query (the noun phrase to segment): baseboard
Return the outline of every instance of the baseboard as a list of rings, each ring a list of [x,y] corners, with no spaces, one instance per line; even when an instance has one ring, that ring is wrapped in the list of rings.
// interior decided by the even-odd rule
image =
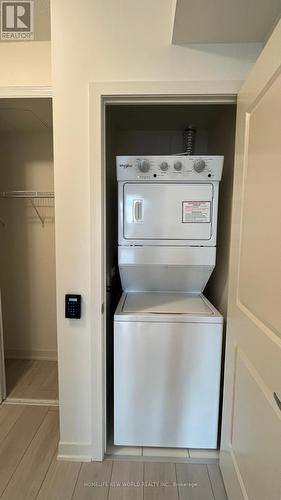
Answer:
[[[6,350],[5,351],[5,358],[12,359],[24,359],[43,360],[47,360],[56,361],[57,359],[57,351],[53,350],[34,350],[12,349],[8,349]]]
[[[57,459],[61,461],[84,462],[92,462],[92,456],[91,443],[63,442],[59,442],[58,453]]]

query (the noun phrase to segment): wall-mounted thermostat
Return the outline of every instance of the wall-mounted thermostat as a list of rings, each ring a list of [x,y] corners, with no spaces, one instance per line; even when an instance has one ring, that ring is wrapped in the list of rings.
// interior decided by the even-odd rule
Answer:
[[[66,294],[65,299],[65,317],[71,319],[80,319],[81,317],[81,295],[73,294]]]

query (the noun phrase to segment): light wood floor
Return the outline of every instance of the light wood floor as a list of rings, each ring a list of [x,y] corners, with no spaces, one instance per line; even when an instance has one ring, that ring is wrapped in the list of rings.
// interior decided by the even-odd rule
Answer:
[[[58,462],[56,458],[59,435],[58,426],[58,408],[43,406],[31,406],[3,404],[0,408],[0,499],[10,500],[113,500],[227,500],[222,480],[218,466],[214,464],[204,465],[164,462],[160,463],[136,461],[106,461],[99,463]]]
[[[5,359],[6,375],[7,397],[12,398],[23,399],[58,400],[58,378],[57,361],[36,360],[20,359]]]

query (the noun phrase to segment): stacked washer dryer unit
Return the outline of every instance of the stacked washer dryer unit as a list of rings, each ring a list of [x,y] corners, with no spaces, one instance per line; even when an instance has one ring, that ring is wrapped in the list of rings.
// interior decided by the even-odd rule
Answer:
[[[223,156],[156,156],[144,157],[117,157],[117,171],[119,206],[119,268],[123,289],[123,293],[114,317],[114,444],[119,445],[197,448],[217,448],[217,440],[223,318],[202,293],[215,266],[219,182],[222,174]]]

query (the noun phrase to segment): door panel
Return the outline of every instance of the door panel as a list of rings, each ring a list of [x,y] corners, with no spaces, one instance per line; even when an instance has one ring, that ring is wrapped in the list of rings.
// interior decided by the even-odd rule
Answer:
[[[236,358],[236,373],[234,397],[232,443],[233,454],[237,461],[238,468],[243,478],[248,497],[257,500],[264,500],[270,498],[280,499],[280,469],[278,465],[280,461],[280,413],[272,397],[272,392],[260,377],[243,352],[238,350]],[[270,491],[271,497],[267,497]]]
[[[228,315],[221,449],[220,462],[229,500],[281,500],[281,412],[275,400],[274,392],[281,398],[281,268],[280,261],[281,239],[281,205],[280,201],[281,179],[281,58],[280,54],[281,34],[280,22],[240,92],[238,102],[236,142],[235,175],[232,229]]]
[[[213,184],[192,184],[186,185],[180,184],[168,185],[163,183],[156,184],[126,183],[124,186],[124,235],[125,239],[153,240],[157,239],[164,240],[210,240],[212,233],[213,195]]]
[[[260,99],[248,115],[248,151],[246,169],[246,174],[243,197],[244,199],[243,208],[241,250],[239,277],[239,298],[242,304],[279,335],[281,331],[281,317],[280,313],[281,299],[281,268],[280,264],[281,248],[281,199],[280,195],[281,183],[280,144],[281,116],[281,78],[280,75]],[[270,133],[266,133],[266,124],[270,124]]]

